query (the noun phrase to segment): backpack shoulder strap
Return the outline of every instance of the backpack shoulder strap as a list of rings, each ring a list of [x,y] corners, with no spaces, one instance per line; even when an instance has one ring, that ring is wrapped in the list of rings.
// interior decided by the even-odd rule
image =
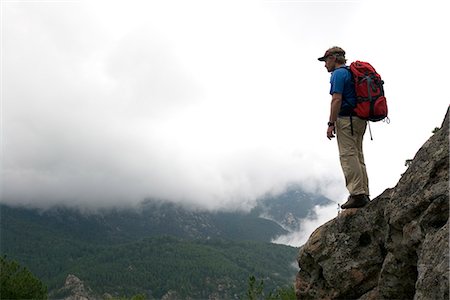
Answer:
[[[336,70],[339,69],[345,69],[350,72],[350,73],[352,77],[352,81],[353,79],[353,74],[350,68],[350,66],[345,65],[343,66],[342,66],[336,69]]]

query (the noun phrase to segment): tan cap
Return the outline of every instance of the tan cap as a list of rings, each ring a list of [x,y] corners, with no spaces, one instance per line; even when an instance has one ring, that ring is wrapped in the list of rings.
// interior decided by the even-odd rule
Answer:
[[[345,58],[345,51],[341,48],[336,46],[327,50],[323,56],[317,59],[320,61],[325,61],[329,56],[334,55],[344,56]]]

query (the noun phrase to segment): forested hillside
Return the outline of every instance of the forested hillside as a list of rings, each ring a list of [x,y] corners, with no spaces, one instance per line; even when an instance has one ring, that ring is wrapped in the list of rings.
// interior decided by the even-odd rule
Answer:
[[[188,241],[170,237],[162,237],[142,240],[138,242],[110,247],[101,246],[96,248],[84,247],[80,250],[81,256],[68,259],[67,269],[70,274],[75,274],[91,287],[96,294],[101,295],[107,293],[114,296],[125,295],[144,294],[148,297],[160,298],[169,291],[173,291],[183,298],[189,296],[195,299],[203,299],[215,294],[225,298],[243,297],[247,288],[247,278],[253,274],[259,278],[264,278],[266,286],[271,289],[292,283],[295,270],[291,265],[297,249],[284,246],[254,242],[237,242],[221,240],[199,241]],[[58,273],[55,278],[60,279],[50,282],[54,289],[64,278],[64,274]]]
[[[172,204],[146,200],[138,209],[113,209],[88,213],[73,209],[58,207],[40,210],[0,205],[1,227],[1,253],[27,267],[46,284],[53,297],[59,297],[58,292],[68,274],[75,274],[97,295],[129,296],[139,294],[160,298],[171,290],[181,297],[206,298],[211,295],[227,298],[243,297],[247,289],[247,280],[251,275],[263,279],[268,290],[292,284],[295,270],[292,264],[295,260],[296,248],[269,243],[273,238],[287,232],[288,224],[284,222],[286,216],[295,221],[307,213],[316,202],[323,203],[327,201],[321,198],[310,199],[307,194],[292,190],[284,194],[280,204],[277,198],[265,197],[250,213],[234,212],[218,212],[194,211]]]

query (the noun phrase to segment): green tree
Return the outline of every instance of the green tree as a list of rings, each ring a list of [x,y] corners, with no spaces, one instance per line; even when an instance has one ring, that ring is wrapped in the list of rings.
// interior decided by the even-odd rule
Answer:
[[[47,291],[47,287],[27,269],[25,267],[21,267],[17,262],[6,259],[6,255],[0,258],[0,299],[48,299]]]
[[[247,299],[250,300],[254,300],[263,299],[264,294],[263,293],[264,288],[264,284],[263,280],[257,282],[256,278],[253,275],[248,278],[248,282]]]
[[[268,300],[295,300],[297,299],[295,291],[293,284],[292,286],[277,289],[277,291],[276,292],[272,294],[272,293],[265,299]]]
[[[246,294],[248,300],[297,300],[294,287],[292,286],[280,288],[277,288],[277,290],[268,294],[268,296],[265,296],[264,291],[264,280],[257,281],[254,275],[248,277],[248,289]]]

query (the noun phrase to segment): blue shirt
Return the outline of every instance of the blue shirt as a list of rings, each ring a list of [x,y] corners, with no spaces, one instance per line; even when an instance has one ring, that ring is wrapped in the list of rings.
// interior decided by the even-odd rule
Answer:
[[[330,94],[332,95],[336,93],[342,94],[342,102],[340,111],[338,116],[351,116],[353,109],[356,105],[356,98],[355,89],[351,74],[349,70],[345,66],[336,69],[332,72],[330,80],[331,87],[330,88]]]

